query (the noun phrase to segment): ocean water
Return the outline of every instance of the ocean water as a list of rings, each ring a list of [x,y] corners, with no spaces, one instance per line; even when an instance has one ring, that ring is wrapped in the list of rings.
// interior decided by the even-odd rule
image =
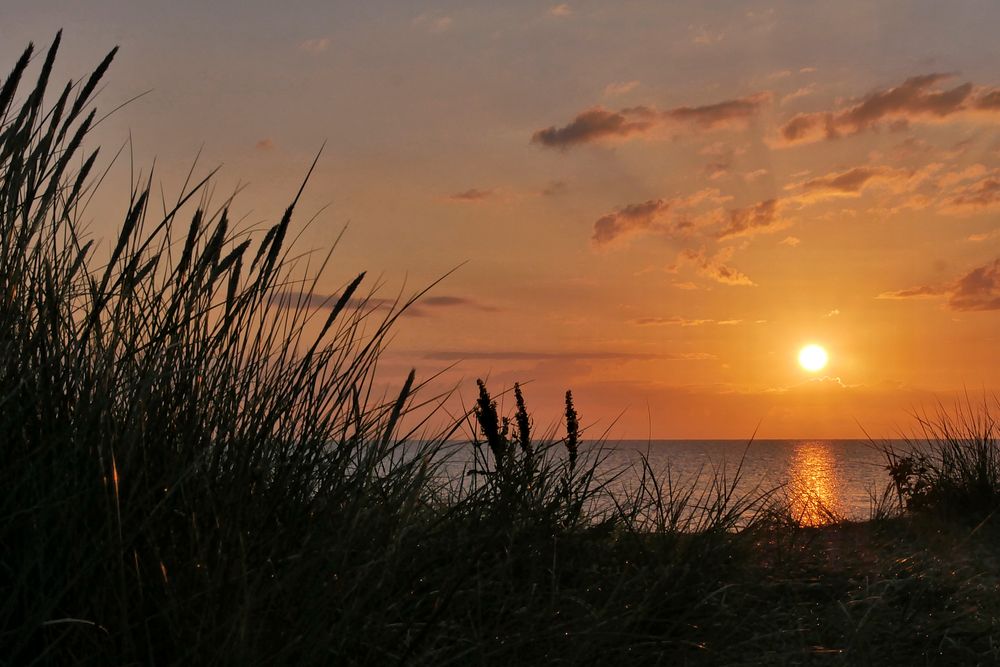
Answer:
[[[581,457],[600,456],[599,475],[617,495],[633,494],[641,482],[642,460],[645,456],[665,494],[668,479],[675,490],[695,487],[695,499],[705,490],[711,498],[713,482],[724,477],[731,483],[735,480],[735,497],[756,496],[766,493],[787,502],[795,518],[807,525],[823,524],[834,517],[852,520],[867,520],[871,515],[873,502],[889,485],[883,453],[868,440],[787,439],[783,440],[652,440],[623,440],[581,444]],[[449,469],[459,475],[471,466],[471,446],[466,443],[453,452]],[[906,443],[892,442],[898,450],[905,449]]]
[[[694,485],[701,490],[723,473],[730,481],[737,479],[736,496],[772,491],[788,501],[794,515],[806,524],[824,523],[832,516],[855,520],[869,519],[874,497],[881,494],[890,482],[883,453],[868,440],[793,439],[789,440],[659,440],[642,441],[628,440],[604,443],[602,469],[606,471],[616,470],[620,472],[613,484],[627,491],[636,484],[636,466],[645,455],[652,469],[665,477],[666,473],[681,486]],[[900,450],[906,443],[892,443]]]

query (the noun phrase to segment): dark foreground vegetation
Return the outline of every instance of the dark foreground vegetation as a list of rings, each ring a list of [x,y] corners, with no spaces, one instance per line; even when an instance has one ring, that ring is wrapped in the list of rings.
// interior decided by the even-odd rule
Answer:
[[[276,225],[255,235],[231,228],[226,203],[213,209],[199,181],[172,202],[152,201],[151,176],[127,194],[119,236],[103,247],[87,236],[80,222],[102,172],[83,140],[97,117],[88,107],[111,56],[91,75],[44,98],[59,39],[45,55],[28,50],[0,85],[0,658],[4,664],[457,664],[990,664],[1000,660],[1000,535],[994,513],[1000,504],[1000,469],[989,411],[935,422],[939,429],[904,451],[885,449],[893,483],[867,523],[803,528],[771,493],[737,497],[734,480],[720,477],[703,493],[640,466],[633,492],[613,494],[597,474],[595,448],[583,448],[572,396],[566,395],[565,437],[538,437],[518,386],[508,421],[483,383],[465,427],[429,439],[403,429],[423,400],[412,374],[386,399],[376,390],[375,369],[387,332],[406,303],[388,314],[365,304],[362,273],[319,310],[309,303],[310,286],[285,247],[295,202]],[[463,432],[476,459],[460,485],[442,464],[441,447]]]

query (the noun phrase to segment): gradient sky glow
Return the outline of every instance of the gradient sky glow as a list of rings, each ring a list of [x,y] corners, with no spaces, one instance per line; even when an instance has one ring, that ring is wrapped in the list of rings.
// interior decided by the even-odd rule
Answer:
[[[122,47],[98,102],[104,112],[145,90],[150,92],[104,121],[97,133],[108,159],[131,135],[137,167],[153,163],[166,192],[176,192],[200,148],[199,174],[221,164],[216,199],[246,183],[233,209],[249,225],[278,218],[322,142],[327,146],[300,209],[301,249],[327,248],[349,226],[320,289],[335,292],[361,268],[382,276],[384,297],[412,292],[466,261],[402,321],[383,368],[401,379],[413,364],[424,377],[458,361],[434,386],[461,386],[468,404],[476,377],[488,376],[495,391],[519,379],[541,425],[556,421],[563,390],[572,387],[584,422],[615,437],[750,437],[825,437],[889,436],[914,424],[906,411],[1000,389],[1000,43],[994,38],[1000,7],[996,2],[520,2],[89,2],[5,1],[0,9],[0,68],[5,73],[29,41],[45,47],[61,26],[65,33],[58,79],[82,76],[116,43]],[[130,176],[124,159],[89,212],[94,235],[113,234]],[[827,368],[811,376],[796,361],[801,346],[815,341],[830,353]]]

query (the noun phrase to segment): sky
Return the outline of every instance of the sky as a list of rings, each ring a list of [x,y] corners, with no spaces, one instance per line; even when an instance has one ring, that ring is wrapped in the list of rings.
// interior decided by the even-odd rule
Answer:
[[[249,227],[277,220],[322,145],[323,153],[299,207],[298,246],[307,258],[341,240],[316,290],[333,295],[360,270],[367,270],[389,299],[415,292],[448,274],[398,325],[381,370],[400,383],[411,366],[425,379],[439,373],[428,391],[458,388],[449,408],[453,415],[473,399],[476,377],[487,378],[495,394],[519,380],[540,428],[556,424],[564,391],[571,388],[587,432],[617,438],[890,437],[915,426],[913,415],[968,394],[974,402],[1000,389],[1000,79],[999,4],[991,1],[921,2],[319,2],[63,2],[6,0],[0,8],[0,70],[8,70],[29,40],[46,47],[59,27],[65,31],[57,79],[84,76],[114,44],[121,48],[97,103],[102,112],[143,94],[102,122],[94,134],[106,162],[128,143],[87,215],[92,234],[109,237],[120,221],[131,170],[155,168],[156,183],[176,194],[197,155],[196,174],[220,167],[214,186],[216,200],[241,187],[232,212]],[[820,372],[807,372],[796,359],[808,342],[823,345],[830,361]]]

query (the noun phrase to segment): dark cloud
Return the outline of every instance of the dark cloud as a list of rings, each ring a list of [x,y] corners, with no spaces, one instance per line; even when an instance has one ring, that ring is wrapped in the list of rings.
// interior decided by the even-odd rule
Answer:
[[[1000,310],[1000,257],[989,263],[971,270],[952,282],[940,287],[927,285],[879,294],[877,298],[884,299],[897,299],[946,297],[946,306],[953,311],[975,311]]]
[[[419,299],[405,311],[404,315],[414,317],[425,317],[446,309],[467,309],[491,312],[498,311],[496,307],[463,297],[448,295],[426,296]],[[276,308],[289,309],[300,307],[315,309],[332,309],[338,301],[338,295],[313,294],[305,294],[289,291],[283,291],[276,294],[273,303]],[[377,297],[349,298],[346,308],[353,311],[359,310],[365,312],[379,311],[388,312],[402,306],[406,301]]]
[[[728,211],[728,225],[717,235],[720,239],[732,237],[752,235],[759,233],[770,233],[778,230],[786,226],[778,216],[779,208],[779,203],[777,199],[770,199],[752,206]]]
[[[442,295],[443,296],[426,296],[419,300],[417,304],[433,308],[456,307],[465,307],[485,311],[494,312],[498,310],[496,307],[483,304],[473,300],[463,297]]]
[[[781,140],[789,144],[827,139],[835,139],[841,136],[855,134],[878,127],[884,121],[888,121],[896,129],[904,129],[909,122],[920,119],[942,119],[973,107],[992,111],[995,104],[1000,104],[1000,96],[990,92],[974,100],[974,86],[967,82],[945,90],[938,90],[937,86],[952,75],[934,73],[909,78],[897,86],[871,93],[852,105],[831,111],[798,114],[786,122],[780,129]]]
[[[635,110],[626,109],[621,112],[613,112],[600,108],[593,108],[580,113],[568,124],[560,128],[552,126],[535,132],[531,141],[548,147],[566,148],[576,144],[591,142],[598,139],[615,136],[623,137],[649,129],[652,125],[652,120],[632,117]]]
[[[761,107],[770,100],[770,93],[759,93],[750,96],[697,107],[680,107],[662,112],[662,117],[685,123],[690,123],[703,129],[711,129],[737,122],[744,122],[755,116]]]
[[[447,199],[458,202],[478,202],[490,198],[494,194],[493,190],[483,190],[475,188],[472,188],[467,190],[449,195]]]
[[[595,245],[603,246],[623,236],[650,229],[659,223],[659,219],[670,209],[672,202],[668,200],[656,199],[637,204],[630,204],[598,219],[594,224],[592,240]]]
[[[691,107],[686,106],[665,110],[644,106],[626,108],[619,111],[611,111],[598,107],[581,112],[568,124],[562,127],[552,126],[536,131],[532,137],[532,142],[548,147],[563,148],[607,138],[622,138],[645,133],[655,128],[670,124],[683,125],[695,130],[709,130],[737,125],[743,125],[758,113],[759,109],[771,99],[769,93],[759,93],[749,96],[708,105]]]
[[[976,102],[976,108],[989,111],[1000,111],[1000,90],[991,90],[991,91],[980,96]]]
[[[943,208],[947,210],[957,211],[981,209],[990,207],[1000,204],[1000,180],[995,176],[989,176],[962,188],[945,202]]]
[[[992,262],[974,269],[958,279],[950,291],[947,304],[952,310],[965,311],[1000,310],[1000,259],[996,259]]]

